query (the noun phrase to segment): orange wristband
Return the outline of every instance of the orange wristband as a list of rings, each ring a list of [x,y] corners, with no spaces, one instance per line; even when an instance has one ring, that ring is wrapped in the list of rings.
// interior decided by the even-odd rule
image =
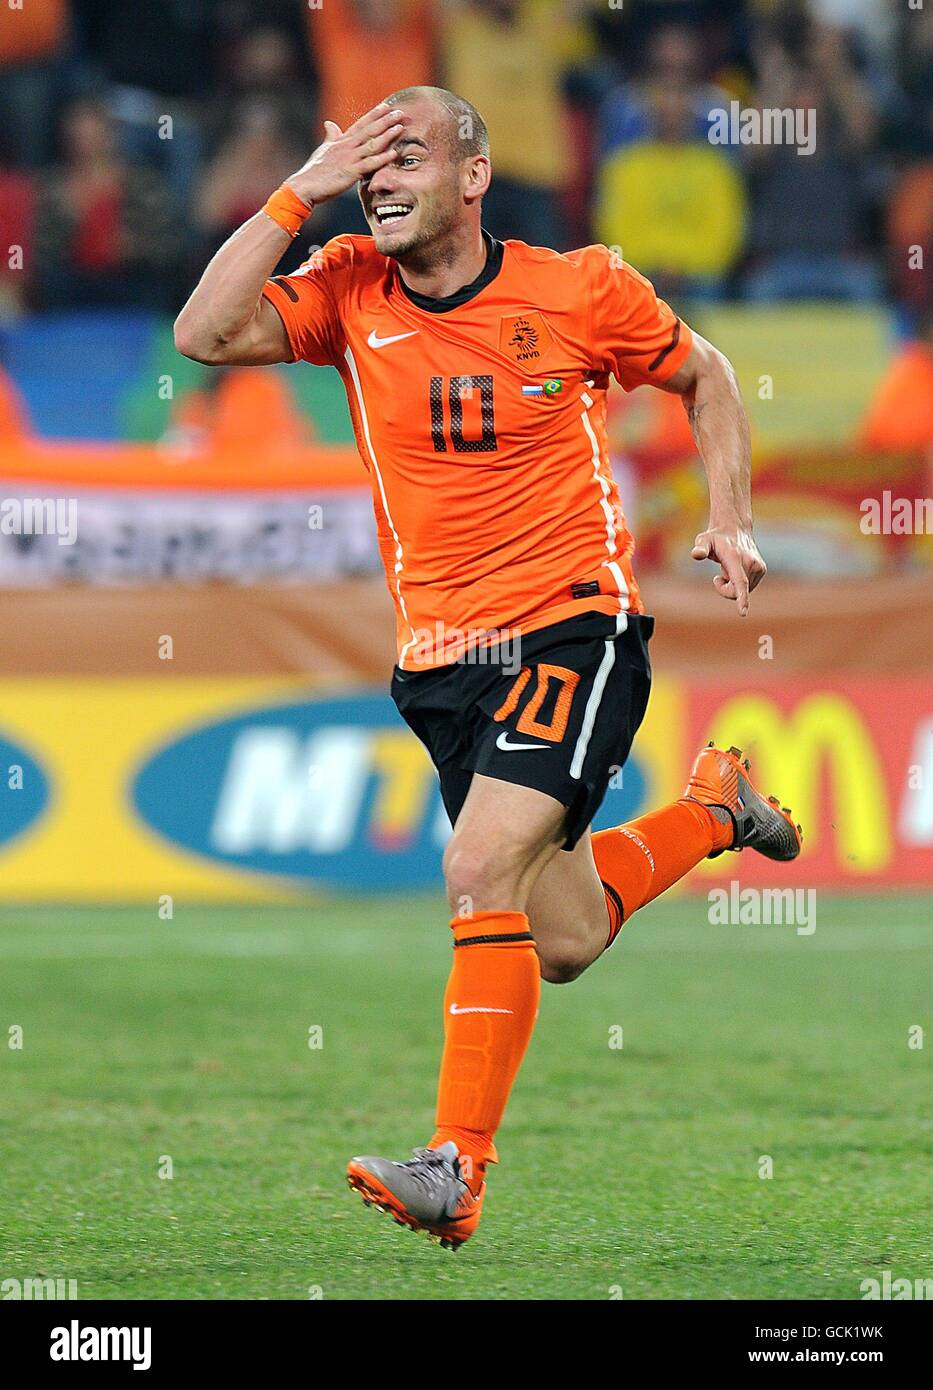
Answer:
[[[311,213],[313,206],[305,203],[287,183],[282,185],[271,196],[261,210],[293,238],[297,236],[304,222]]]

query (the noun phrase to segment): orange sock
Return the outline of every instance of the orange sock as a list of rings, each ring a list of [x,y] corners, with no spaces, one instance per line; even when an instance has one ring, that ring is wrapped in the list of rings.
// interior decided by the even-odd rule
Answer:
[[[610,924],[606,948],[611,945],[622,925],[636,910],[657,897],[714,850],[728,848],[733,838],[733,822],[721,823],[707,807],[688,799],[681,800],[621,826],[598,832],[592,838],[595,863],[605,892]]]
[[[444,999],[445,1044],[441,1063],[435,1129],[429,1148],[452,1139],[469,1163],[464,1165],[463,1177],[477,1191],[488,1162],[498,1161],[493,1140],[534,1027],[540,995],[540,967],[525,913],[485,911],[451,921],[454,937],[454,959]]]

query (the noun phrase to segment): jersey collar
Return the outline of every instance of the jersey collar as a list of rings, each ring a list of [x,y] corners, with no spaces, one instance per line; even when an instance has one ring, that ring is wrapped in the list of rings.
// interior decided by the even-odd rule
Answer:
[[[487,250],[486,264],[475,279],[452,294],[444,297],[431,297],[415,291],[406,285],[396,266],[396,281],[403,293],[418,308],[431,313],[444,313],[461,306],[474,298],[490,283],[495,279],[501,269],[504,249],[502,243],[491,236],[486,230],[481,229]]]

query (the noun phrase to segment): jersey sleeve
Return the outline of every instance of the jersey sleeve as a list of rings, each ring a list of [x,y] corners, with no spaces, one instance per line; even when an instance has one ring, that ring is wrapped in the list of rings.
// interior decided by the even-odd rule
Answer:
[[[312,254],[293,274],[274,277],[265,283],[262,293],[278,313],[284,325],[294,360],[304,360],[317,365],[336,365],[345,348],[339,308],[352,267],[353,247],[346,238],[337,237]]]
[[[588,259],[593,362],[599,370],[612,373],[627,391],[644,384],[663,384],[676,372],[690,354],[693,338],[691,330],[656,293],[650,281],[604,246],[593,246],[580,253]]]

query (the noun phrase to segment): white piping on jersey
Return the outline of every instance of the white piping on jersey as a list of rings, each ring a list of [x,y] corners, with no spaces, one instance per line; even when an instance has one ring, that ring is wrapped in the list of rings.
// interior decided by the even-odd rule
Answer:
[[[624,610],[628,607],[629,589],[622,570],[614,558],[618,553],[616,528],[611,505],[608,500],[609,492],[609,485],[600,471],[601,458],[599,444],[588,415],[588,409],[594,404],[592,399],[585,391],[581,393],[584,408],[581,414],[581,419],[592,448],[593,476],[600,489],[600,501],[606,521],[606,546],[609,558],[603,562],[613,576],[619,591],[620,605]]]
[[[397,596],[404,621],[408,624],[411,637],[399,654],[398,665],[404,668],[404,659],[408,649],[416,642],[416,635],[408,615],[407,608],[401,589],[400,576],[403,569],[403,548],[390,513],[382,476],[373,448],[358,370],[351,350],[348,345],[344,354],[351,373],[358,404],[363,432],[368,452],[377,481],[384,512],[396,546],[396,557],[394,569]]]
[[[605,640],[605,652],[595,677],[585,710],[582,727],[575,748],[569,771],[572,778],[579,780],[605,686],[610,672],[615,662],[615,638],[627,630],[628,616],[627,612],[621,612],[617,615],[614,637]]]

